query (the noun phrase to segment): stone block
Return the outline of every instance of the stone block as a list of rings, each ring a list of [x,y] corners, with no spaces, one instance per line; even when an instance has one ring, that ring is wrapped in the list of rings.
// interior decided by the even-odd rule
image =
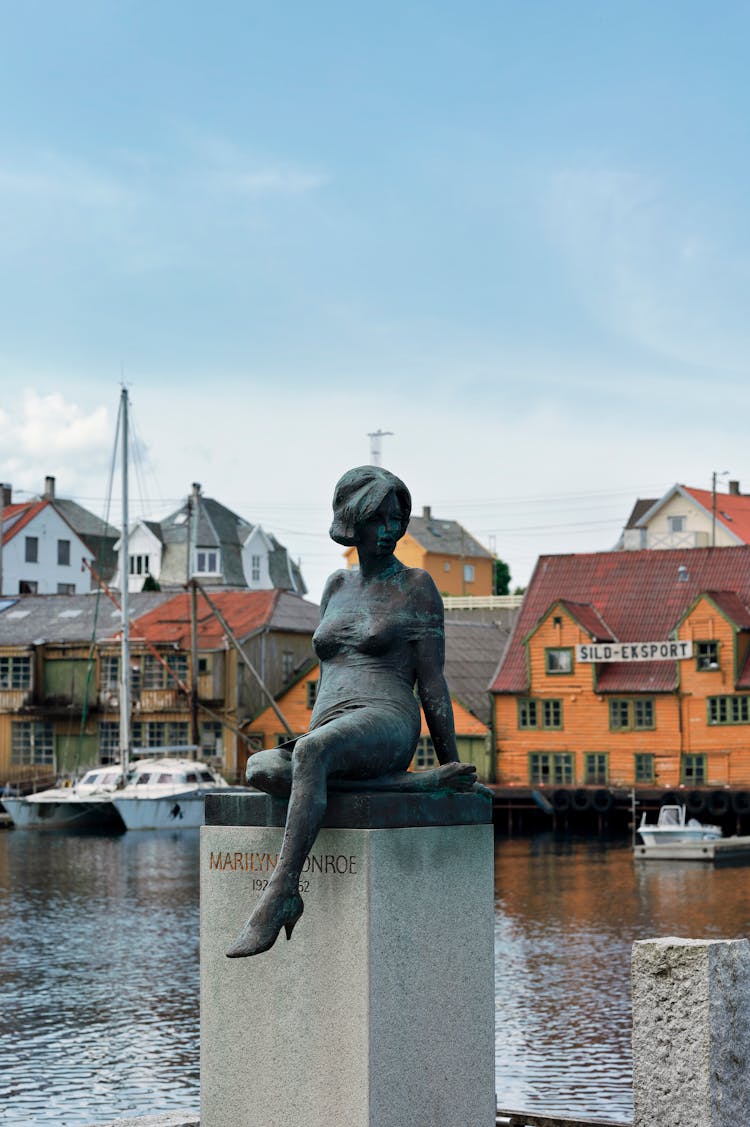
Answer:
[[[750,944],[747,940],[715,941],[665,938],[636,942],[633,947],[632,975],[633,991],[633,1053],[634,1127],[737,1127],[750,1123]]]
[[[493,1127],[495,1119],[494,1059],[493,833],[490,823],[373,829],[323,828],[300,880],[306,909],[289,943],[281,936],[269,952],[247,959],[228,960],[224,954],[260,896],[281,844],[282,830],[275,826],[205,826],[201,832],[201,1127],[467,1127]]]

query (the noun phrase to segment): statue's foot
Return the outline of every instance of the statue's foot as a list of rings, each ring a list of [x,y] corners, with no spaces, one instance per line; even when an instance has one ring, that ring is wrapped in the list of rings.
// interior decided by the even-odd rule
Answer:
[[[227,957],[232,958],[246,957],[259,954],[271,948],[278,937],[281,927],[285,928],[287,940],[291,939],[293,928],[305,909],[299,893],[289,897],[267,898],[258,905],[238,938],[226,953]]]
[[[418,785],[415,789],[424,790],[447,789],[459,792],[467,792],[471,791],[476,781],[476,769],[474,765],[455,762],[451,762],[437,767],[409,773]]]

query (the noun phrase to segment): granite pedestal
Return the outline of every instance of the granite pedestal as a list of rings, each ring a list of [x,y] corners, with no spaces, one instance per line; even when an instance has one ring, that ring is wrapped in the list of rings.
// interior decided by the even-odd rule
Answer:
[[[272,950],[251,958],[230,960],[224,956],[264,889],[280,849],[286,804],[254,792],[207,798],[207,824],[201,831],[201,1127],[493,1127],[495,1119],[494,1053],[493,837],[490,801],[481,795],[339,795],[331,797],[327,819],[309,856],[300,881],[305,910],[289,943],[282,933]]]
[[[750,1124],[750,944],[747,940],[719,941],[666,938],[635,942],[632,950],[634,1127],[743,1127]]]

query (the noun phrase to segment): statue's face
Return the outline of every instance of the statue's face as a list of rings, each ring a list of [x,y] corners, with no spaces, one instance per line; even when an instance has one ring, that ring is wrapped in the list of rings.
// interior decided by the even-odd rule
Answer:
[[[384,557],[392,554],[403,531],[401,506],[395,493],[389,493],[374,514],[355,525],[355,542],[359,553],[364,555]]]

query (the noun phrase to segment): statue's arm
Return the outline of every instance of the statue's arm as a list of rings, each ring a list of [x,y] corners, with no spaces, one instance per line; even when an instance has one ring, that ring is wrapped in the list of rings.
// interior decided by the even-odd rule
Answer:
[[[445,648],[444,635],[444,614],[442,600],[429,574],[415,570],[411,573],[413,577],[415,607],[419,629],[415,644],[416,650],[416,679],[419,696],[439,763],[458,762],[459,758],[456,743],[452,704],[443,672]]]

